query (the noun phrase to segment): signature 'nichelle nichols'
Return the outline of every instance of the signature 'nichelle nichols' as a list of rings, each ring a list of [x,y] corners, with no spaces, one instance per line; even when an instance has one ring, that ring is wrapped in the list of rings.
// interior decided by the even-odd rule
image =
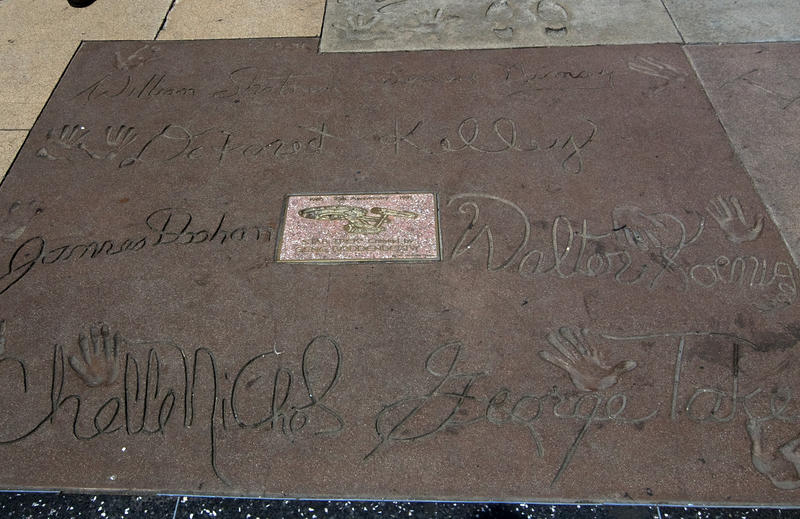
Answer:
[[[389,449],[410,449],[437,436],[452,440],[451,432],[477,428],[480,424],[527,429],[528,447],[540,459],[551,449],[559,449],[561,461],[550,483],[555,486],[587,454],[586,440],[604,427],[639,429],[658,418],[662,427],[689,421],[697,434],[704,429],[717,436],[723,428],[744,429],[754,469],[780,490],[800,489],[799,410],[790,372],[754,376],[752,364],[763,360],[764,348],[735,334],[705,331],[680,331],[611,336],[568,325],[550,331],[545,338],[532,337],[528,346],[536,347],[547,377],[523,388],[504,385],[488,367],[469,365],[465,342],[455,339],[434,347],[423,363],[429,381],[428,390],[406,387],[390,400],[371,401],[355,389],[358,403],[376,411],[371,426],[355,424],[335,405],[354,395],[354,387],[339,383],[344,359],[339,341],[329,335],[314,336],[302,350],[300,363],[293,370],[286,367],[274,346],[234,364],[218,358],[209,344],[189,349],[172,340],[130,340],[103,323],[92,325],[73,342],[53,345],[50,370],[27,369],[29,360],[13,356],[14,344],[6,348],[5,321],[0,320],[0,373],[5,378],[0,408],[6,420],[0,424],[0,447],[22,443],[50,428],[68,426],[70,439],[87,443],[102,436],[180,439],[194,430],[205,436],[206,454],[213,473],[225,484],[237,466],[221,438],[250,431],[283,435],[290,444],[323,436],[334,439],[350,428],[372,431],[372,449],[362,453],[362,463]],[[675,360],[673,370],[664,374],[672,390],[646,396],[624,381],[647,361],[633,345],[649,340]],[[715,369],[730,375],[726,380],[709,381],[696,377],[704,362],[699,353],[712,344],[730,356]],[[564,421],[580,425],[574,437],[553,439],[554,424]],[[28,397],[27,405],[5,407]],[[386,388],[396,390],[394,381]],[[236,368],[226,373],[223,366]]]

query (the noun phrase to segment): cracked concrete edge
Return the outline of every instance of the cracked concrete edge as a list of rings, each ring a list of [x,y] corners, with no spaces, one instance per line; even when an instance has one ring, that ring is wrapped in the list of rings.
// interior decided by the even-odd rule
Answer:
[[[667,4],[666,0],[661,0],[661,4],[663,5],[664,9],[668,16],[680,39],[683,44],[686,44],[686,40],[673,14],[670,10]]]

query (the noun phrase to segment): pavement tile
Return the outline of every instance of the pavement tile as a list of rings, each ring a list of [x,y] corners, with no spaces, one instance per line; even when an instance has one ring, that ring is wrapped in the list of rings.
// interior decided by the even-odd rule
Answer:
[[[38,0],[34,2],[19,0],[6,0],[0,3],[0,61],[3,65],[0,69],[0,128],[30,128],[81,40],[126,39],[154,39],[170,5],[170,0],[145,0],[134,2],[98,0],[89,7],[78,9],[70,7],[65,0]]]
[[[278,37],[295,36],[319,36],[325,7],[325,0],[295,0],[288,2],[281,0],[233,0],[221,2],[217,0],[178,0],[171,11],[164,29],[159,35],[159,39],[200,39]]]
[[[760,42],[800,40],[800,7],[797,0],[664,0],[666,5],[683,37],[687,43],[716,42]]]
[[[692,60],[700,78],[737,153],[753,179],[757,189],[778,226],[796,262],[800,260],[800,134],[800,44],[788,43],[686,46],[686,51]]]
[[[458,0],[333,0],[328,2],[320,48],[324,52],[497,48],[670,42],[681,40],[660,0],[519,0],[489,0],[465,2]]]
[[[39,118],[0,188],[0,414],[0,488],[306,498],[800,505],[797,442],[800,319],[796,269],[680,45],[567,47],[412,53],[317,53],[317,39],[281,38],[252,40],[89,42],[81,47]],[[434,244],[440,256],[417,253]]]
[[[8,131],[0,130],[0,181],[2,179],[14,159],[28,132],[26,130],[16,131]]]

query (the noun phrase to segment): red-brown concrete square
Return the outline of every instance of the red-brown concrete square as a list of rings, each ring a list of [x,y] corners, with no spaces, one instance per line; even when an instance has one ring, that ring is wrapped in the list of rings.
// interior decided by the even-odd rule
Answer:
[[[795,504],[797,411],[792,395],[797,373],[797,272],[678,45],[318,56],[314,39],[159,43],[85,43],[66,72],[0,189],[4,258],[0,315],[4,320],[0,418],[1,486],[317,497]],[[275,262],[286,195],[430,192],[438,196],[442,261],[407,263],[332,264]],[[356,231],[364,222],[341,222]]]

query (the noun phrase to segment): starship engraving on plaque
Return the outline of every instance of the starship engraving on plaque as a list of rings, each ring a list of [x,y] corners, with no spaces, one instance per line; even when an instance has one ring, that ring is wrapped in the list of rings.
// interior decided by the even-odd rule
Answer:
[[[373,194],[298,195],[287,196],[282,230],[277,255],[277,261],[290,262],[402,261],[423,260],[440,260],[437,202],[436,195],[432,193],[379,193]]]

